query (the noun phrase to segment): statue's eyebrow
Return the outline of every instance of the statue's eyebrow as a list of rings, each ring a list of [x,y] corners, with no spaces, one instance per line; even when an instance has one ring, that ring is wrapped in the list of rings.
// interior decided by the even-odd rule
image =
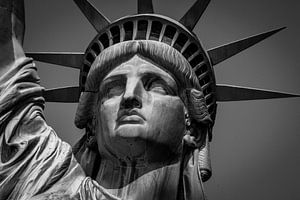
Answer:
[[[114,81],[116,81],[120,80],[120,81],[125,79],[126,77],[126,75],[122,74],[117,74],[115,75],[109,76],[104,78],[100,84],[100,88],[99,88],[100,90],[105,86],[110,83]]]
[[[124,74],[113,74],[115,75],[111,75],[106,77],[102,80],[101,84],[108,81],[108,82],[112,80],[117,80],[125,78],[127,76]]]

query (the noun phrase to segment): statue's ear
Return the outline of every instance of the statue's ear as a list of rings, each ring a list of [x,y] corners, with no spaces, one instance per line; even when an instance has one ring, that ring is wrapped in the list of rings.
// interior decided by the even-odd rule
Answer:
[[[207,125],[200,125],[200,126],[194,123],[191,123],[191,126],[187,128],[186,132],[183,138],[186,145],[187,145],[194,148],[200,148],[204,145],[206,137],[207,137],[209,128]]]
[[[200,148],[205,143],[205,139],[207,135],[209,128],[212,123],[209,112],[208,111],[203,93],[203,92],[193,88],[194,89],[186,89],[187,102],[186,117],[188,116],[187,122],[188,121],[190,121],[189,126],[187,126],[187,132],[184,137],[184,139],[187,145],[189,145]]]

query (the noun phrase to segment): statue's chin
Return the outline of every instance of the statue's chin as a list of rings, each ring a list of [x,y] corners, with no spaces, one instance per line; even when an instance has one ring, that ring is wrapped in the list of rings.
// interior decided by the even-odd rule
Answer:
[[[123,124],[117,127],[116,127],[115,131],[109,135],[109,143],[111,144],[105,145],[110,147],[110,151],[111,151],[120,158],[124,157],[125,158],[134,158],[143,157],[147,148],[146,142],[147,140],[147,128],[145,124]]]
[[[147,128],[145,124],[122,124],[116,128],[115,133],[114,132],[115,137],[120,138],[136,138],[145,139],[148,137],[149,137],[147,133]]]

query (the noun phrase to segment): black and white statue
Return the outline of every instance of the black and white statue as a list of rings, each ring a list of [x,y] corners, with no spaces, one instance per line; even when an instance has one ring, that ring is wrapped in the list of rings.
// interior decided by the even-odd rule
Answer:
[[[232,101],[292,97],[296,95],[232,86],[216,85],[213,66],[219,63],[281,30],[277,29],[207,51],[202,46],[193,29],[210,1],[208,0],[197,0],[179,22],[165,16],[154,14],[151,0],[138,1],[138,14],[130,16],[111,22],[99,12],[87,0],[73,0],[95,28],[98,33],[83,54],[43,53],[24,54],[22,47],[24,32],[24,0],[0,0],[0,158],[0,199],[109,199],[144,200],[165,199],[188,200],[205,199],[202,183],[208,180],[211,175],[209,152],[209,143],[212,138],[212,130],[217,110],[216,101]],[[85,129],[85,134],[73,148],[58,137],[55,132],[45,121],[43,111],[45,101],[56,102],[79,102],[74,124],[79,128]],[[80,69],[80,82],[78,87],[71,87],[62,89],[46,90],[39,85],[39,79],[33,59]]]

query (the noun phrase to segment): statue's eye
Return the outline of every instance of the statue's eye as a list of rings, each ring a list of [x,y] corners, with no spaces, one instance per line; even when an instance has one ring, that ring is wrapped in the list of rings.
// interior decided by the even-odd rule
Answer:
[[[155,78],[152,78],[148,80],[145,85],[145,89],[152,92],[158,93],[163,95],[167,95],[172,94],[172,92],[165,82],[163,80]]]
[[[153,82],[149,88],[148,90],[154,92],[159,93],[165,95],[169,94],[168,93],[167,89],[160,83],[156,82]]]
[[[107,98],[111,98],[116,96],[120,96],[124,91],[124,84],[123,84],[119,81],[115,81],[111,82],[107,84],[103,95]]]
[[[107,93],[107,94],[109,97],[118,96],[122,94],[123,92],[123,87],[121,86],[115,86],[111,88],[110,88]]]

